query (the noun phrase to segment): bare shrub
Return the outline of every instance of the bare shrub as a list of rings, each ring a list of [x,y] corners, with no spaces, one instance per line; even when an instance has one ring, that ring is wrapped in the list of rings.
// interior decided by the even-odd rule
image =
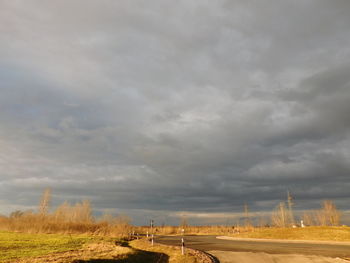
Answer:
[[[48,189],[45,189],[39,204],[39,209],[38,207],[39,213],[39,214],[43,216],[47,215],[49,208],[51,200],[51,188],[46,188]]]
[[[288,213],[286,209],[285,204],[284,202],[280,202],[279,204],[273,212],[271,218],[273,225],[277,226],[278,227],[286,227],[288,224]]]
[[[250,217],[248,205],[245,202],[244,207],[245,223],[245,227],[248,228],[246,227],[251,227],[252,225],[251,219]]]
[[[302,218],[304,225],[308,226],[312,226],[316,225],[317,218],[316,220],[317,215],[315,211],[306,211],[308,212],[304,212]]]
[[[294,198],[288,190],[287,196],[288,210],[288,216],[289,224],[292,226],[296,225],[295,224],[293,209],[294,203]]]
[[[111,216],[109,222],[103,221],[96,222],[96,221],[92,215],[92,210],[90,202],[87,200],[72,205],[67,202],[62,203],[53,213],[49,213],[49,208],[51,196],[51,190],[47,188],[44,192],[40,202],[38,212],[34,213],[31,211],[20,211],[20,210],[12,212],[9,217],[0,217],[0,227],[2,230],[17,231],[33,233],[81,233],[101,235],[120,236],[126,236],[131,229],[130,220],[127,216],[119,216],[115,217]]]
[[[336,226],[340,225],[340,221],[341,215],[340,211],[338,211],[335,204],[330,200],[325,200],[322,207],[318,212],[317,210],[316,216],[317,224],[321,226]]]

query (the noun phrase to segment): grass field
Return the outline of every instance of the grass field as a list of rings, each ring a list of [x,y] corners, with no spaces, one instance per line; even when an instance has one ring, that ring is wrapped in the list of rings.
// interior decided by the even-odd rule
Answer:
[[[0,263],[7,263],[11,262],[20,263],[42,263],[46,262],[65,263],[79,262],[80,263],[90,263],[99,262],[110,263],[114,262],[123,263],[143,263],[150,262],[192,263],[199,262],[194,255],[188,255],[182,256],[179,249],[161,245],[157,245],[151,246],[149,241],[143,240],[136,240],[129,242],[124,242],[124,246],[115,246],[115,239],[74,235],[40,234],[14,233],[12,232],[0,232]]]
[[[257,238],[276,239],[299,240],[307,240],[330,241],[350,241],[350,227],[307,227],[303,228],[255,228],[250,231],[242,232],[238,234],[232,235],[236,237],[249,238]]]
[[[82,236],[75,236],[51,234],[34,234],[20,233],[4,232],[0,232],[0,262],[4,262],[9,261],[15,259],[22,258],[35,257],[47,254],[67,251],[72,250],[76,250],[82,247],[82,245],[92,241],[92,237]]]

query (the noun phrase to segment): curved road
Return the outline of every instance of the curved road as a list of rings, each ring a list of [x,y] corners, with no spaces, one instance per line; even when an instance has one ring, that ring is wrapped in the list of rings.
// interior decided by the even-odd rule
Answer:
[[[298,242],[294,242],[288,243],[284,242],[270,241],[232,240],[228,240],[216,239],[216,236],[185,236],[184,238],[186,247],[188,247],[204,251],[222,251],[245,252],[263,252],[271,254],[290,254],[313,255],[331,257],[350,258],[350,244],[318,244]],[[156,242],[169,245],[181,245],[181,236],[161,236],[156,238]]]

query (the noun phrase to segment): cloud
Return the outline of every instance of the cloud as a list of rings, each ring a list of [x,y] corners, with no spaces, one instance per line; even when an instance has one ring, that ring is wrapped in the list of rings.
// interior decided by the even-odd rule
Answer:
[[[0,164],[0,211],[7,214],[14,207],[32,207],[37,204],[42,190],[51,185],[56,205],[66,199],[73,201],[86,198],[91,200],[97,211],[114,209],[131,214],[137,224],[143,224],[153,215],[173,223],[181,211],[193,216],[195,222],[204,222],[199,215],[211,215],[223,221],[226,213],[240,213],[244,203],[249,203],[251,211],[270,211],[290,190],[296,197],[296,209],[316,208],[322,199],[332,198],[344,210],[349,199],[347,192],[349,184],[349,118],[350,80],[348,76],[350,61],[350,34],[346,33],[350,23],[348,1],[294,1],[289,3],[272,0],[264,4],[259,1],[158,1],[150,3],[146,1],[66,1],[39,3],[34,0],[25,2],[11,1],[2,4],[0,12]]]

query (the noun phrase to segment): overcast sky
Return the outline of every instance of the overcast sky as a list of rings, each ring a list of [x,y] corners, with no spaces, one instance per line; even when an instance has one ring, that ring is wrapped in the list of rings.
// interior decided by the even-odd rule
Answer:
[[[220,0],[216,1],[194,0],[117,0],[58,0],[54,1],[24,0],[0,0],[0,213],[7,214],[13,210],[35,208],[45,187],[52,187],[54,206],[66,200],[73,202],[83,199],[90,199],[96,211],[130,214],[135,224],[146,224],[151,217],[166,223],[178,223],[177,216],[187,213],[193,222],[221,222],[232,214],[241,212],[244,203],[248,204],[251,211],[271,211],[291,191],[295,198],[296,209],[317,209],[323,199],[333,199],[340,209],[350,210],[350,1],[346,0]]]

